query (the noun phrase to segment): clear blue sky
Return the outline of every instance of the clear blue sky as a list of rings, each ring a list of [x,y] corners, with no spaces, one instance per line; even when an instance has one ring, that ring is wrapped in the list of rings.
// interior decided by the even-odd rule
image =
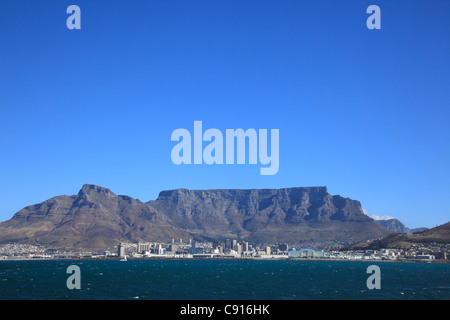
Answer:
[[[330,193],[357,199],[370,214],[394,216],[410,227],[432,227],[450,221],[450,1],[327,1],[269,0],[97,1],[65,0],[41,1],[5,0],[0,7],[0,220],[7,220],[24,207],[61,194],[75,195],[84,183],[96,184],[145,201],[156,199],[159,191],[183,187],[193,189],[230,188],[275,188],[305,186],[327,186]],[[175,143],[170,141],[171,132],[179,127],[193,131],[193,120],[202,120],[204,129],[280,129],[280,170],[275,176],[260,176],[260,165],[173,165],[169,154]],[[68,30],[66,9],[71,3],[81,7],[81,30]],[[366,9],[371,3],[381,7],[381,30],[368,30]]]

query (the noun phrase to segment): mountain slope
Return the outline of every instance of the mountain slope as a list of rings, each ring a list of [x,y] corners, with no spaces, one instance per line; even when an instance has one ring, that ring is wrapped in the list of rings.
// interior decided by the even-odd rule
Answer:
[[[60,247],[103,248],[107,247],[122,240],[134,241],[157,240],[166,240],[168,236],[189,237],[188,234],[169,225],[164,220],[164,216],[159,215],[154,208],[128,196],[117,196],[108,189],[92,185],[85,185],[76,196],[59,196],[35,205],[26,207],[14,215],[12,219],[0,224],[0,242],[15,242],[39,244]]]
[[[368,242],[359,243],[350,247],[350,249],[364,249],[377,250],[383,248],[407,248],[413,245],[432,243],[450,243],[450,222],[421,232],[411,234],[397,233],[389,235],[384,238]]]

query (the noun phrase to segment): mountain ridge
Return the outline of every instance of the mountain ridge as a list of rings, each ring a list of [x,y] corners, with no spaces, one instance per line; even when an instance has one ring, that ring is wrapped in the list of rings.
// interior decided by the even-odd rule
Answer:
[[[416,246],[433,243],[450,244],[450,222],[448,222],[433,228],[411,234],[403,233],[393,233],[383,238],[365,242],[358,243],[343,249],[344,250],[365,250],[396,249],[405,249]]]
[[[400,233],[412,234],[417,232],[421,232],[426,230],[429,229],[424,227],[409,229],[411,228],[406,227],[402,222],[397,219],[393,218],[389,218],[391,219],[376,219],[375,221],[382,226],[389,230]]]
[[[57,247],[90,248],[105,248],[123,241],[139,242],[144,241],[152,241],[167,242],[173,239],[218,240],[232,238],[261,243],[268,242],[291,242],[308,239],[356,242],[381,237],[392,233],[364,214],[359,201],[337,195],[330,195],[326,187],[300,187],[273,189],[220,189],[202,190],[178,189],[161,191],[156,200],[144,202],[125,195],[117,195],[107,188],[85,183],[76,195],[69,196],[65,195],[57,196],[37,204],[26,207],[16,213],[10,220],[0,223],[0,243],[13,242],[40,244]]]

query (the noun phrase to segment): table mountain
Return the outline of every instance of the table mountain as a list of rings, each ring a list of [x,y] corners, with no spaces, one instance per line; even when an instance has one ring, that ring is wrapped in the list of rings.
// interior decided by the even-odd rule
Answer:
[[[306,187],[302,188],[230,190],[193,190],[181,189],[161,192],[157,200],[148,203],[169,218],[171,224],[188,232],[195,237],[209,239],[237,238],[244,239],[254,242],[294,242],[300,240],[325,240],[352,241],[363,238],[376,238],[390,232],[376,224],[369,216],[364,215],[359,202],[339,196],[331,196],[328,192],[326,187]]]
[[[295,242],[301,240],[329,240],[344,241],[353,243],[385,236],[391,232],[381,226],[364,214],[358,201],[329,194],[326,187],[312,187],[273,189],[241,189],[197,190],[179,189],[161,192],[157,199],[145,203],[127,196],[115,194],[109,189],[93,185],[84,185],[77,195],[55,197],[36,205],[29,206],[19,211],[9,220],[0,224],[0,243],[11,242],[40,244],[60,248],[76,248],[99,249],[110,247],[121,241],[152,241],[167,242],[173,239],[222,240],[229,238],[244,240],[254,243],[283,242]]]

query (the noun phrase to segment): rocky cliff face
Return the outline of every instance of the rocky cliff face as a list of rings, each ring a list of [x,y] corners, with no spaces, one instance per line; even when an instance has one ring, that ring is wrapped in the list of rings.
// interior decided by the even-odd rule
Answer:
[[[392,218],[394,219],[379,220],[375,220],[378,224],[391,231],[399,233],[414,234],[412,233],[421,232],[426,230],[429,229],[424,227],[420,228],[415,228],[411,229],[405,226],[402,222],[397,219]]]
[[[388,230],[380,226],[364,214],[358,201],[329,194],[326,187],[272,189],[226,190],[194,190],[180,189],[161,192],[158,199],[144,203],[127,196],[116,195],[108,189],[93,185],[84,185],[77,195],[56,197],[39,204],[27,207],[15,214],[12,219],[0,224],[0,242],[19,242],[45,244],[57,247],[105,248],[120,241],[168,241],[172,239],[223,240],[227,238],[246,240],[252,242],[294,242],[300,240],[333,240],[354,242],[381,237],[388,234]]]
[[[400,233],[412,233],[410,229],[406,227],[403,223],[396,219],[388,219],[384,220],[375,220],[378,224],[389,230]]]
[[[295,241],[299,239],[317,238],[319,241],[325,237],[324,233],[333,230],[334,235],[330,234],[326,237],[337,239],[345,238],[351,234],[358,237],[362,230],[367,228],[372,229],[371,234],[384,233],[384,229],[377,226],[370,218],[363,214],[360,202],[338,196],[331,196],[325,187],[304,188],[232,190],[191,190],[181,189],[161,192],[157,200],[149,203],[166,216],[174,226],[181,228],[198,237],[209,238],[234,238],[249,239],[255,241]]]

